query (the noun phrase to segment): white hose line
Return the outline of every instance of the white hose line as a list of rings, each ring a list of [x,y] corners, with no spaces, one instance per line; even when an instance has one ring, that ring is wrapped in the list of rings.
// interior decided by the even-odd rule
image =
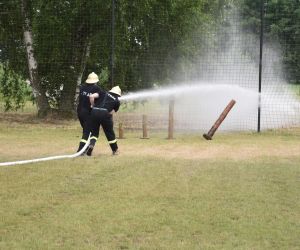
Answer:
[[[17,165],[31,163],[45,161],[61,159],[68,158],[74,158],[79,156],[87,149],[88,145],[89,147],[90,137],[87,142],[83,148],[78,152],[74,154],[70,155],[66,155],[56,156],[42,158],[29,160],[25,160],[12,162],[6,162],[0,163],[0,166],[6,166]]]

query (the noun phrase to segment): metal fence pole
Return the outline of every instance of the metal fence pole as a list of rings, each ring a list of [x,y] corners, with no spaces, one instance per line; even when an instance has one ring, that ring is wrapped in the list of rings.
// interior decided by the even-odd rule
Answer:
[[[111,3],[111,9],[112,7],[111,14],[111,50],[110,67],[110,84],[112,88],[114,85],[114,62],[115,38],[115,0],[112,0]]]
[[[258,88],[259,92],[258,107],[258,115],[257,132],[259,133],[261,129],[261,94],[262,76],[262,67],[263,51],[263,47],[264,29],[264,0],[261,0],[261,4],[260,17],[261,21],[260,30],[260,46],[259,65],[259,84]]]

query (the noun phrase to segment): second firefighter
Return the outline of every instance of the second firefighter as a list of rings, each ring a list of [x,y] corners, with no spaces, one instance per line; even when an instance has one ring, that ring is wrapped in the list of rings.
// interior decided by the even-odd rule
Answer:
[[[119,86],[114,86],[111,90],[107,92],[102,90],[89,96],[92,109],[90,118],[91,120],[91,125],[90,129],[92,138],[87,152],[88,155],[91,155],[95,144],[96,140],[93,139],[93,135],[98,135],[99,133],[100,126],[102,127],[113,154],[114,155],[118,155],[118,149],[117,140],[114,132],[113,125],[112,113],[118,111],[120,106],[120,102],[118,98],[121,97],[121,90]]]

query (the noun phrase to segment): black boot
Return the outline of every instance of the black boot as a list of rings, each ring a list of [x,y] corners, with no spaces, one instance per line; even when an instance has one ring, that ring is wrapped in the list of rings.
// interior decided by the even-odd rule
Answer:
[[[87,150],[86,153],[87,156],[91,156],[93,151],[94,146],[93,145],[89,145]]]
[[[81,151],[82,149],[85,145],[85,143],[84,142],[80,142],[77,152]],[[84,151],[83,154],[81,155],[84,155]]]
[[[89,156],[93,155],[92,154],[92,152],[94,148],[95,144],[97,140],[93,138],[93,139],[90,140],[90,143],[86,151],[86,154]]]
[[[114,156],[119,155],[119,150],[118,149],[114,151],[112,151],[112,155]]]

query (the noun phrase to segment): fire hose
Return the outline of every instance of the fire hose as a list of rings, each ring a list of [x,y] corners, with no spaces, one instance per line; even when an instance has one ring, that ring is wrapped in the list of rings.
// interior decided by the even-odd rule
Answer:
[[[55,160],[69,158],[74,158],[79,156],[84,153],[87,148],[88,147],[90,142],[90,137],[87,142],[83,148],[78,152],[74,154],[68,155],[53,156],[49,157],[41,158],[36,159],[26,160],[11,162],[6,162],[0,163],[0,166],[5,166],[18,165],[30,163],[40,162],[44,161]]]

